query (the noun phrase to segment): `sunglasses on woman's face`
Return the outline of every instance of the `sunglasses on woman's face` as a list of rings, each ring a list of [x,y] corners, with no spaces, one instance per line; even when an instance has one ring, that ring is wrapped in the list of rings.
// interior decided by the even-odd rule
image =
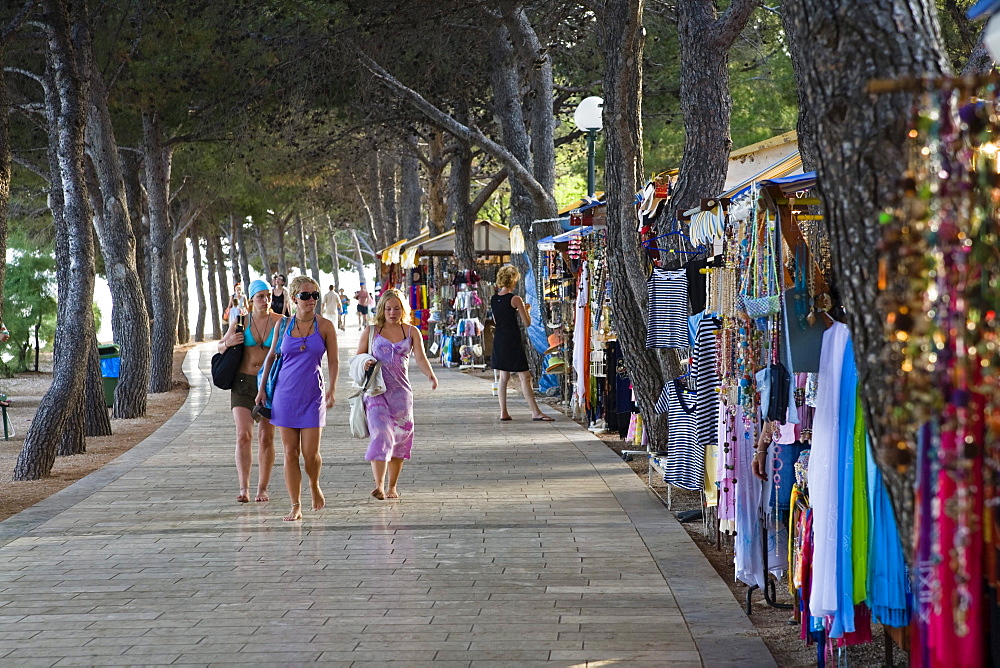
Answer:
[[[318,292],[301,292],[297,294],[298,299],[303,300],[319,300],[322,295]]]

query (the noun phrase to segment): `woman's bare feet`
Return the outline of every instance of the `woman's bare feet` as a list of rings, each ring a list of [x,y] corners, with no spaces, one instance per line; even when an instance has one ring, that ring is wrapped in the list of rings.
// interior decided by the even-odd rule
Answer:
[[[311,489],[312,501],[312,510],[317,511],[323,509],[325,506],[325,496],[318,485]]]
[[[380,489],[375,489],[371,492],[371,496],[378,500],[384,500],[386,497],[384,491]]]
[[[390,488],[385,495],[385,499],[399,499],[400,497],[398,492],[395,488]]]
[[[266,489],[264,490],[258,490],[258,491],[255,497],[255,502],[269,502],[269,497]]]
[[[301,504],[297,503],[291,505],[291,510],[289,514],[283,517],[283,521],[297,521],[302,519]]]
[[[241,487],[237,496],[236,500],[240,503],[249,503],[249,487]]]

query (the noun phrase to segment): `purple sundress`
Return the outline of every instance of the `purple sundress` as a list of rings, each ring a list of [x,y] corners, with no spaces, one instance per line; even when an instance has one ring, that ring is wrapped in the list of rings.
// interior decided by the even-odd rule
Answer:
[[[364,458],[368,461],[388,461],[393,458],[409,459],[413,440],[412,392],[408,376],[408,363],[412,345],[411,328],[401,342],[393,343],[380,334],[375,335],[370,353],[381,363],[381,370],[386,389],[384,393],[373,397],[364,397],[370,436],[370,442]]]
[[[327,345],[318,330],[319,324],[317,319],[312,333],[304,338],[290,336],[291,327],[282,338],[280,348],[283,360],[274,392],[271,423],[276,426],[290,428],[313,428],[325,426],[326,408],[321,363]],[[300,350],[304,341],[306,350]]]

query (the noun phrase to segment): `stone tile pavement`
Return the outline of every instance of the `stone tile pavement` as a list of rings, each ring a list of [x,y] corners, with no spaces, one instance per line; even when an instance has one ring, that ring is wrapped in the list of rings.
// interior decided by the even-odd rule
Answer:
[[[497,423],[498,410],[487,383],[451,370],[438,370],[441,388],[431,393],[422,374],[412,367],[417,433],[413,458],[403,469],[400,501],[374,501],[364,444],[348,435],[346,363],[342,363],[339,397],[323,435],[323,484],[328,506],[295,524],[281,521],[288,506],[279,455],[268,504],[237,504],[231,416],[226,392],[212,388],[207,376],[213,344],[190,351],[184,366],[192,388],[186,404],[160,430],[113,463],[0,525],[0,666],[273,664],[374,665],[390,662],[466,666],[543,664],[558,666],[653,664],[668,666],[774,665],[773,659],[729,591],[683,530],[635,475],[601,441],[561,415],[555,423],[533,423],[523,399],[512,397],[513,422]],[[357,342],[356,332],[342,334],[342,361]]]

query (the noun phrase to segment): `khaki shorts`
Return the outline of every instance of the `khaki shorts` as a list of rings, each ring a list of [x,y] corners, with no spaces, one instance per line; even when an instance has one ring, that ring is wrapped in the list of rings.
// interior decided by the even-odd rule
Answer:
[[[254,407],[256,396],[258,392],[258,387],[256,375],[237,373],[231,392],[231,408],[242,407],[250,410]]]

